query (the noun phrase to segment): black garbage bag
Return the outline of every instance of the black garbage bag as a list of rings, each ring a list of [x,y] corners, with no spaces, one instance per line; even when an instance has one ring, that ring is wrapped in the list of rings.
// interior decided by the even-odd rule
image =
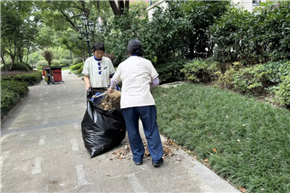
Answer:
[[[87,100],[87,109],[85,113],[84,117],[81,123],[82,131],[82,135],[84,142],[85,146],[90,153],[91,158],[106,152],[110,150],[119,145],[121,141],[125,138],[126,134],[126,130],[125,121],[122,115],[120,108],[113,109],[109,110],[103,110],[99,108],[97,103],[92,102],[91,97],[93,93],[88,93]]]

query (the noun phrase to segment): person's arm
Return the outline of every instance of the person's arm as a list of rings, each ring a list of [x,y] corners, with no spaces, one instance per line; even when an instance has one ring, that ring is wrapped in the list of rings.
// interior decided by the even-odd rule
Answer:
[[[85,75],[84,77],[84,81],[86,85],[86,90],[89,90],[91,86],[90,87],[90,82],[89,77]]]
[[[108,88],[108,92],[111,93],[112,93],[118,82],[118,81],[113,78],[112,77],[110,87]]]
[[[160,84],[158,83],[160,82],[158,77],[157,77],[151,81],[150,86],[150,87],[154,87]]]

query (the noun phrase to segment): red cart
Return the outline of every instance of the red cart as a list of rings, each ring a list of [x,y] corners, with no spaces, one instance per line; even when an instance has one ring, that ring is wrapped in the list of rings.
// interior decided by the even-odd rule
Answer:
[[[61,68],[63,67],[52,67],[51,69],[52,73],[52,77],[49,72],[49,68],[45,68],[43,71],[44,77],[45,75],[45,80],[47,83],[48,84],[52,83],[52,84],[56,83],[60,83],[60,82],[64,83],[63,79],[62,81],[62,77]]]

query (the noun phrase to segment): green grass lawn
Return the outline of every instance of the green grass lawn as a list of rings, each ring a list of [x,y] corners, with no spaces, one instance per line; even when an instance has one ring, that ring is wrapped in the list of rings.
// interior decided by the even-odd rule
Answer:
[[[239,94],[228,91],[210,87],[193,84],[184,84],[175,88],[164,88],[158,87],[151,90],[155,98],[158,114],[158,124],[161,133],[174,140],[178,144],[190,150],[192,150],[199,160],[208,160],[209,167],[222,177],[228,180],[237,187],[247,188],[247,192],[290,192],[290,111],[273,107],[268,104],[245,97]]]

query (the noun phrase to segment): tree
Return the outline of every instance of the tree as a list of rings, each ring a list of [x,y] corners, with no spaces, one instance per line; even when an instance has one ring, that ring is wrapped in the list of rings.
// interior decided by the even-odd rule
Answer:
[[[33,2],[3,1],[1,3],[1,11],[2,9],[1,18],[1,58],[3,63],[6,70],[10,70],[13,66],[15,61],[23,62],[24,55],[28,55],[31,49],[36,46],[35,44],[35,40],[38,30],[37,25],[38,21],[37,18],[32,19],[31,17],[33,14],[33,6],[34,6]],[[7,66],[5,60],[5,54],[10,56],[12,65]]]
[[[52,79],[52,76],[51,63],[53,59],[53,55],[51,51],[47,50],[45,50],[42,55],[43,55],[43,56],[48,63],[49,67],[50,81],[54,81]]]

